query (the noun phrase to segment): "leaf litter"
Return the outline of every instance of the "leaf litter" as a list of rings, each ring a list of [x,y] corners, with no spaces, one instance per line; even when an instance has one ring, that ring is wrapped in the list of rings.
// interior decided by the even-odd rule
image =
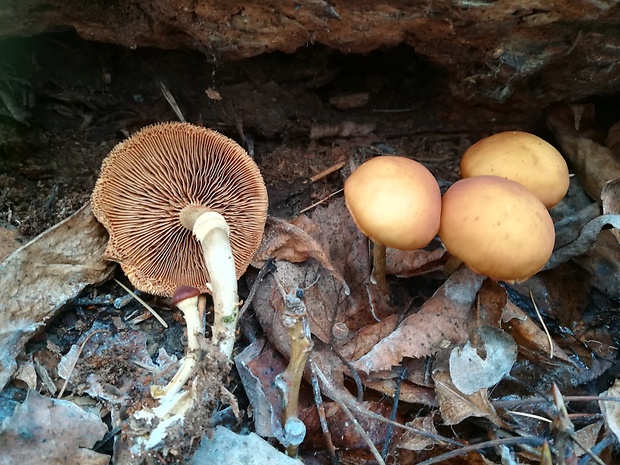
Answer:
[[[460,434],[471,427],[490,432],[505,457],[518,464],[540,459],[535,453],[510,446],[520,440],[539,445],[542,437],[565,441],[569,420],[535,396],[549,396],[553,383],[572,393],[592,392],[590,385],[611,369],[617,354],[617,340],[600,316],[617,306],[619,257],[614,228],[618,229],[618,185],[613,170],[604,169],[618,146],[611,132],[606,147],[592,138],[590,108],[572,107],[553,110],[548,123],[578,175],[579,183],[573,182],[567,199],[555,210],[557,245],[546,271],[519,285],[499,285],[462,267],[448,275],[445,266],[450,256],[437,241],[421,252],[388,251],[387,264],[394,295],[391,299],[370,283],[371,256],[368,242],[352,221],[341,198],[335,198],[292,220],[269,218],[262,245],[252,264],[257,267],[274,258],[277,269],[256,283],[252,306],[265,336],[249,344],[236,360],[240,379],[250,404],[255,429],[262,437],[282,437],[282,399],[273,392],[274,378],[285,369],[291,344],[281,318],[285,305],[276,283],[288,291],[301,288],[315,345],[309,367],[305,370],[299,408],[307,429],[304,454],[314,450],[359,460],[370,450],[380,464],[382,459],[374,445],[408,460],[425,460],[455,448]],[[82,333],[60,361],[41,364],[33,357],[21,358],[19,375],[14,376],[32,388],[27,399],[35,399],[35,387],[48,384],[50,392],[59,388],[57,380],[44,381],[45,376],[64,378],[74,401],[88,393],[120,421],[124,409],[136,410],[149,402],[148,388],[157,376],[166,374],[166,367],[152,360],[174,365],[174,358],[152,344],[137,327],[101,320]],[[68,260],[67,273],[75,282],[56,274],[49,285],[58,295],[44,289],[40,295],[54,295],[43,304],[35,300],[21,319],[21,307],[7,306],[11,325],[23,321],[11,332],[3,332],[1,357],[7,381],[18,366],[16,359],[36,332],[87,285],[100,282],[110,274],[110,267],[99,259],[105,239],[85,207],[79,215],[81,227],[65,222],[54,228],[63,232],[56,239],[51,229],[2,265],[7,283],[18,282],[28,257],[42,248],[54,247],[75,252],[71,257],[49,262],[54,271],[63,269],[53,264]],[[599,420],[575,429],[582,447],[575,445],[565,454],[583,455],[591,449],[610,455],[610,444],[599,447],[610,434],[618,435],[615,402],[600,401],[606,431]],[[99,426],[95,435],[80,442],[67,436],[70,451],[78,443],[89,461],[102,459],[90,450],[108,429]],[[195,446],[205,434],[195,415],[186,425]],[[5,418],[1,437],[21,421],[19,408]],[[190,453],[192,449],[166,442],[163,450],[171,456]],[[585,408],[566,397],[571,412],[592,416],[592,401]],[[537,417],[558,421],[564,427],[548,432]],[[132,463],[120,452],[123,440],[116,440],[115,463]],[[212,402],[196,415],[211,416],[216,405]],[[123,429],[128,438],[144,425],[134,424]],[[578,283],[568,301],[564,291],[576,278]],[[210,399],[226,397],[221,390],[209,394]],[[472,462],[483,457],[476,451],[467,456]],[[617,389],[612,388],[602,395],[617,397]],[[513,402],[514,412],[501,406]],[[48,282],[39,276],[39,287]]]

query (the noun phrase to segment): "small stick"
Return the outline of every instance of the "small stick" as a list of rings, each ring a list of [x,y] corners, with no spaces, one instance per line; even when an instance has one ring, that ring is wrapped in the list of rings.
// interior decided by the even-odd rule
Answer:
[[[187,122],[179,107],[176,101],[170,92],[165,84],[160,80],[160,85],[162,93],[180,121],[183,122]]]
[[[533,304],[533,306],[542,325],[548,340],[550,348],[550,359],[553,359],[554,355],[554,347],[553,342],[547,327],[538,308],[533,296],[532,292],[530,290],[530,297]]]
[[[311,382],[313,390],[315,406],[316,405],[321,427],[330,455],[332,465],[338,465],[338,459],[335,447],[333,443],[327,422],[324,405],[322,401],[322,395],[318,381],[314,363],[312,362],[312,358],[310,358],[311,378]]]
[[[121,282],[115,278],[114,279],[118,285],[119,285],[135,299],[145,307],[164,327],[164,328],[168,328],[168,325],[158,313],[148,304]]]
[[[93,335],[100,333],[109,333],[109,331],[101,329],[94,331],[87,335],[87,336],[79,347],[78,352],[72,364],[68,374],[59,393],[57,397],[58,399],[62,398],[63,394],[67,387],[74,370],[76,366],[80,356],[86,344]]]
[[[346,159],[344,159],[339,161],[333,165],[311,177],[310,180],[313,184],[314,183],[323,178],[343,168],[346,163]]]
[[[318,201],[305,208],[300,211],[300,214],[304,213],[327,201],[336,195],[337,195],[342,192],[343,192],[344,188],[341,188]]]
[[[337,402],[343,411],[351,421],[358,434],[364,439],[375,459],[379,465],[385,465],[385,462],[381,456],[380,452],[378,451],[367,432],[366,432],[344,402]],[[328,385],[330,384],[326,377],[319,367],[313,362],[313,370],[315,370],[322,383]]]
[[[246,299],[239,311],[239,319],[245,313],[251,304],[254,297],[263,279],[267,274],[275,271],[276,269],[275,259],[271,258],[267,258],[259,271]]]

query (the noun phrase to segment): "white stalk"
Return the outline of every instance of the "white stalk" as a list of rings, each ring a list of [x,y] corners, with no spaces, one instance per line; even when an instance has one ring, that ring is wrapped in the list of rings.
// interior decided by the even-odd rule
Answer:
[[[179,302],[177,306],[182,312],[186,321],[188,346],[186,356],[182,359],[181,366],[171,381],[165,387],[155,386],[151,386],[151,393],[154,398],[164,398],[168,399],[174,397],[183,387],[193,374],[197,365],[201,358],[202,352],[198,334],[204,335],[205,331],[205,324],[199,313],[198,306],[198,296],[195,297],[187,298]]]
[[[210,277],[214,311],[213,339],[218,345],[222,353],[231,358],[236,337],[239,301],[238,296],[235,264],[229,238],[229,227],[222,215],[212,211],[207,211],[199,216],[194,223],[193,232],[202,245],[206,266]]]

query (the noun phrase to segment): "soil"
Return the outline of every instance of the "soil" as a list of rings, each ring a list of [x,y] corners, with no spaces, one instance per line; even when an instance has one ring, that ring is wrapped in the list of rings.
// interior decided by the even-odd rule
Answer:
[[[208,55],[193,51],[170,51],[148,48],[132,50],[123,47],[81,40],[70,32],[4,40],[0,45],[0,88],[4,105],[0,107],[0,220],[5,226],[18,228],[22,241],[33,237],[73,212],[89,198],[103,158],[115,144],[145,125],[177,118],[161,91],[161,84],[166,85],[187,121],[210,126],[239,141],[243,134],[253,141],[255,158],[265,177],[270,191],[272,213],[289,216],[343,186],[338,172],[311,184],[308,179],[344,158],[354,154],[358,160],[384,151],[414,157],[433,167],[436,175],[450,181],[456,173],[455,162],[469,142],[497,130],[517,127],[527,130],[541,130],[542,114],[509,113],[456,101],[450,96],[445,76],[408,47],[401,46],[360,56],[348,55],[320,46],[309,47],[289,56],[279,52],[230,63],[214,63]],[[343,121],[375,129],[362,137],[319,137],[335,131]],[[369,100],[362,107],[339,110],[330,104],[330,98],[347,96],[359,92]]]

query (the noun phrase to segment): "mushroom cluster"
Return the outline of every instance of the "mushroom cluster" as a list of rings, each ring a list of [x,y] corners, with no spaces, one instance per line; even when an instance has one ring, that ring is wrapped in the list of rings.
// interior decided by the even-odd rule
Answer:
[[[511,282],[528,279],[543,267],[552,254],[555,238],[554,225],[548,211],[568,193],[569,175],[565,160],[555,148],[541,138],[525,132],[512,131],[496,134],[481,140],[471,146],[462,157],[460,165],[462,179],[451,186],[442,198],[435,177],[422,165],[405,157],[383,156],[372,159],[356,169],[346,181],[344,190],[347,207],[360,230],[374,241],[373,270],[372,276],[381,289],[389,293],[385,275],[385,246],[405,250],[414,250],[426,246],[437,233],[449,252],[472,269],[493,279]]]
[[[233,348],[238,315],[237,279],[244,273],[261,241],[267,213],[267,192],[259,169],[241,146],[216,131],[186,123],[162,123],[146,127],[116,146],[104,161],[92,197],[92,208],[95,215],[108,231],[110,238],[105,254],[106,259],[118,262],[134,286],[142,291],[163,296],[172,296],[178,288],[195,288],[201,293],[211,293],[214,301],[214,318],[213,337],[222,352],[230,357]],[[191,308],[184,307],[190,342],[194,333],[204,331],[200,325],[196,305],[192,304]],[[182,385],[188,378],[184,376],[175,386]],[[190,363],[187,356],[183,364]]]
[[[569,173],[565,160],[555,148],[537,136],[528,133],[515,131],[501,133],[485,138],[472,145],[465,153],[460,161],[461,180],[452,185],[443,196],[441,225],[439,236],[449,252],[476,271],[497,280],[512,282],[528,279],[542,268],[552,254],[555,238],[553,222],[547,210],[557,204],[567,193],[569,182]]]

